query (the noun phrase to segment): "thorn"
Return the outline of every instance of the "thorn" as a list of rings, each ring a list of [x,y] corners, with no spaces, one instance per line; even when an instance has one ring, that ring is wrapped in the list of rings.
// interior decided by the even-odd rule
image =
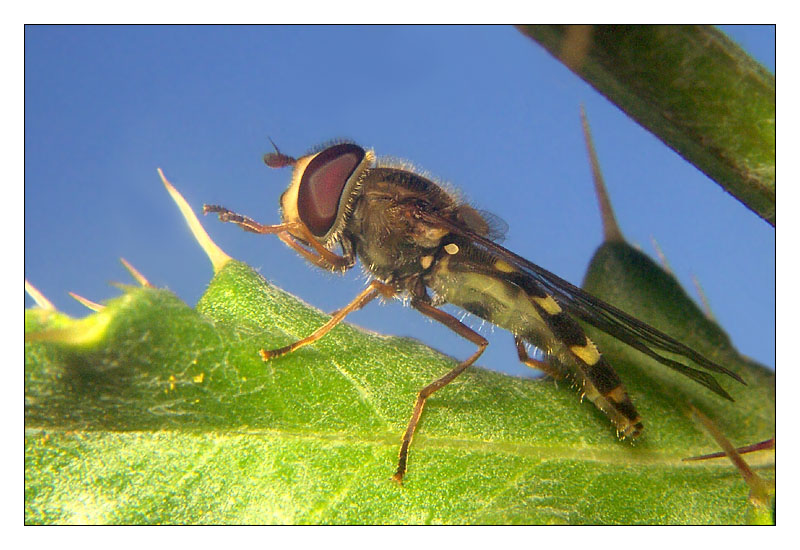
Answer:
[[[718,428],[713,421],[706,416],[690,403],[689,407],[691,411],[700,422],[708,433],[712,436],[741,474],[750,489],[749,499],[754,505],[763,506],[768,506],[770,499],[770,488],[768,483],[766,482],[752,470],[736,449]]]
[[[141,287],[131,284],[114,281],[109,281],[108,284],[125,292],[129,292],[137,289]]]
[[[41,309],[55,311],[56,309],[54,305],[37,289],[25,279],[25,290],[28,294]]]
[[[204,229],[189,205],[183,197],[165,177],[160,167],[158,171],[164,185],[177,205],[194,236],[209,258],[212,264],[215,273],[218,273],[231,259],[210,237]]]
[[[89,309],[96,312],[100,311],[105,308],[105,306],[91,301],[83,297],[72,292],[68,292],[69,295],[77,301]]]
[[[123,258],[119,258],[121,262],[131,275],[142,287],[146,287],[153,288],[153,285],[136,269],[127,261]]]
[[[651,242],[655,250],[662,268],[665,271],[669,274],[674,276],[674,274],[663,251],[660,247],[656,239],[651,234]]]
[[[700,283],[698,278],[692,273],[692,280],[703,307],[703,311],[706,317],[710,320],[714,321],[715,319],[708,300],[706,295]]]
[[[775,438],[770,439],[753,444],[737,448],[736,451],[740,454],[745,454],[762,450],[766,450],[775,449]],[[686,458],[683,458],[682,461],[697,461],[717,458],[721,458],[726,456],[724,451]]]
[[[615,217],[609,196],[604,181],[595,149],[593,143],[587,117],[583,105],[581,105],[581,120],[588,154],[591,166],[596,195],[599,205],[603,226],[604,240],[607,242],[623,242],[624,238]]]

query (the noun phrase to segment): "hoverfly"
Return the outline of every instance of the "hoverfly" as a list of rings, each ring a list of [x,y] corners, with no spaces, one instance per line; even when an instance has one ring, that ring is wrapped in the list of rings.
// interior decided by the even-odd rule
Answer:
[[[723,397],[733,400],[712,375],[659,354],[660,350],[686,357],[706,370],[723,373],[743,383],[741,378],[672,338],[495,243],[487,216],[460,200],[429,179],[406,168],[377,160],[374,152],[348,141],[325,146],[297,160],[277,150],[264,156],[265,164],[274,168],[293,166],[291,183],[280,199],[282,224],[264,225],[220,206],[204,204],[204,211],[253,233],[274,234],[311,263],[327,270],[345,272],[360,259],[372,281],[351,303],[334,314],[328,322],[310,335],[281,349],[259,351],[265,362],[317,341],[348,315],[377,297],[403,297],[422,314],[436,320],[477,346],[477,351],[446,374],[419,391],[401,446],[394,479],[401,483],[406,469],[409,448],[426,399],[456,378],[479,358],[489,341],[438,306],[449,303],[512,333],[521,362],[558,378],[567,377],[598,408],[607,415],[621,437],[636,438],[644,425],[617,373],[599,352],[575,319],[583,320],[698,382]],[[526,353],[526,342],[545,352],[546,361],[535,360]]]

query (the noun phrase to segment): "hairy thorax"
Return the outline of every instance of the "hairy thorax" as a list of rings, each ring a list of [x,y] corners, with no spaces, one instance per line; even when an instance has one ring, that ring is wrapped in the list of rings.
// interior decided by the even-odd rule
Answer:
[[[440,247],[443,238],[449,232],[444,229],[433,227],[413,217],[420,201],[426,201],[430,206],[444,212],[453,207],[453,202],[446,194],[431,194],[428,181],[405,172],[383,174],[377,170],[365,183],[362,195],[354,206],[354,213],[343,236],[352,240],[359,258],[367,270],[378,279],[387,282],[398,282],[420,273],[420,268]]]

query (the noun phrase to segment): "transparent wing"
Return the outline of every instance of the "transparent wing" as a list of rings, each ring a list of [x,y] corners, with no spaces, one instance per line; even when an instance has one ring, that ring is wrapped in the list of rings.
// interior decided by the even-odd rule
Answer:
[[[429,223],[447,228],[451,232],[467,239],[485,252],[514,266],[524,275],[528,276],[555,298],[568,313],[592,325],[665,365],[696,381],[723,397],[733,401],[731,397],[710,374],[659,354],[656,350],[677,354],[710,371],[724,374],[744,384],[744,380],[737,374],[717,364],[673,338],[600,299],[573,285],[567,281],[495,243],[435,213],[419,211],[419,217]]]
[[[502,243],[505,238],[509,228],[508,224],[500,217],[493,213],[479,208],[477,211],[487,224],[487,231],[486,238],[496,243]]]

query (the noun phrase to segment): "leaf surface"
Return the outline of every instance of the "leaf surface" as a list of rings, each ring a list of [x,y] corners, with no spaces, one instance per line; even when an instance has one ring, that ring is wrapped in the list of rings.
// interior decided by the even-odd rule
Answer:
[[[265,364],[258,358],[257,349],[279,347],[309,333],[327,317],[269,284],[248,266],[231,260],[217,274],[194,310],[166,290],[132,288],[83,321],[36,309],[26,311],[26,401],[26,523],[445,523],[494,524],[525,523],[737,523],[747,521],[747,486],[726,461],[686,463],[680,459],[717,449],[688,416],[682,401],[689,399],[719,423],[732,442],[748,443],[774,435],[774,375],[756,366],[725,364],[748,379],[748,387],[722,381],[738,401],[732,405],[687,380],[675,380],[665,393],[663,378],[650,376],[651,367],[607,349],[646,422],[646,434],[635,445],[618,441],[605,417],[563,384],[547,380],[519,379],[474,367],[429,400],[413,444],[404,487],[391,481],[399,445],[417,390],[453,366],[454,361],[412,340],[375,335],[343,324],[315,344]],[[92,323],[103,323],[99,336],[89,343],[63,343],[65,327],[92,332]],[[756,470],[774,476],[770,456],[753,459]]]

